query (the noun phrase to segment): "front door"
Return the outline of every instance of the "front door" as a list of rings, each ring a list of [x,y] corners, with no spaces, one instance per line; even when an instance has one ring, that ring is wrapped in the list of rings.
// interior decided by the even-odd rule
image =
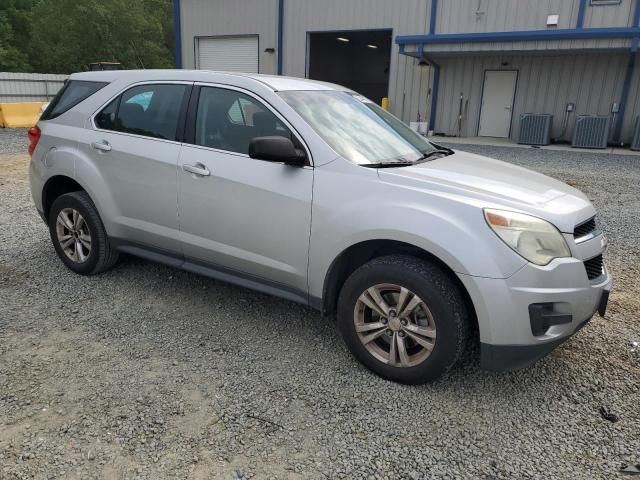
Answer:
[[[517,79],[517,71],[486,71],[485,75],[482,99],[479,129],[478,135],[490,137],[508,138],[510,133],[513,105]]]
[[[305,296],[307,291],[307,269],[311,214],[313,170],[310,166],[300,168],[250,158],[247,153],[251,139],[263,136],[283,136],[295,138],[282,120],[256,98],[234,89],[202,86],[197,92],[197,112],[190,145],[185,144],[181,150],[178,175],[179,197],[178,211],[185,261],[200,264],[266,283]]]

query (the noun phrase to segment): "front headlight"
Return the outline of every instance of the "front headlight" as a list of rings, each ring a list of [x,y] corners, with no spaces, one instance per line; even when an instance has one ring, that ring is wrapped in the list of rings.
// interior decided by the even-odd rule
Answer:
[[[484,209],[485,218],[488,224],[497,235],[511,248],[524,258],[532,263],[543,266],[555,258],[572,256],[562,235],[555,226],[548,222],[539,218],[515,212],[490,209]]]

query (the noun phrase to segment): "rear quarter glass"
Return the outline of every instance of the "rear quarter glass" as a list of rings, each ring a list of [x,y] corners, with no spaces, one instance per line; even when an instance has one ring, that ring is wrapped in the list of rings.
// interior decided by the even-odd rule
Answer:
[[[106,82],[102,82],[67,80],[62,88],[43,113],[40,120],[51,120],[61,115],[74,107],[109,84]]]

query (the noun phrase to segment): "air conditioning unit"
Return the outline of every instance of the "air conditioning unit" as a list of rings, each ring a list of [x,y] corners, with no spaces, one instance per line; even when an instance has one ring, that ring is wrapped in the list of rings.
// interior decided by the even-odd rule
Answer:
[[[520,116],[520,125],[518,143],[529,145],[549,145],[552,125],[553,115],[549,114],[541,114],[525,113]]]
[[[582,148],[604,149],[607,148],[611,120],[610,116],[582,115],[577,117],[573,138],[572,146]]]
[[[633,138],[631,146],[632,151],[633,150],[640,151],[640,117],[639,115],[636,119]]]

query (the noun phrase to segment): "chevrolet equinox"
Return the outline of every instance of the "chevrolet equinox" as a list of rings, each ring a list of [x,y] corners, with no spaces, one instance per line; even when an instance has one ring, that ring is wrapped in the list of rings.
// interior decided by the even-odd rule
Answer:
[[[347,346],[359,361],[379,375],[403,383],[432,382],[452,367],[474,341],[479,343],[481,367],[504,371],[530,365],[576,332],[597,312],[604,316],[611,280],[602,260],[607,241],[598,227],[593,206],[581,192],[552,178],[510,164],[433,144],[371,101],[341,86],[294,78],[199,71],[148,71],[86,72],[72,75],[30,132],[30,185],[36,208],[48,226],[56,253],[70,270],[86,276],[109,269],[123,252],[310,305],[335,320]]]

